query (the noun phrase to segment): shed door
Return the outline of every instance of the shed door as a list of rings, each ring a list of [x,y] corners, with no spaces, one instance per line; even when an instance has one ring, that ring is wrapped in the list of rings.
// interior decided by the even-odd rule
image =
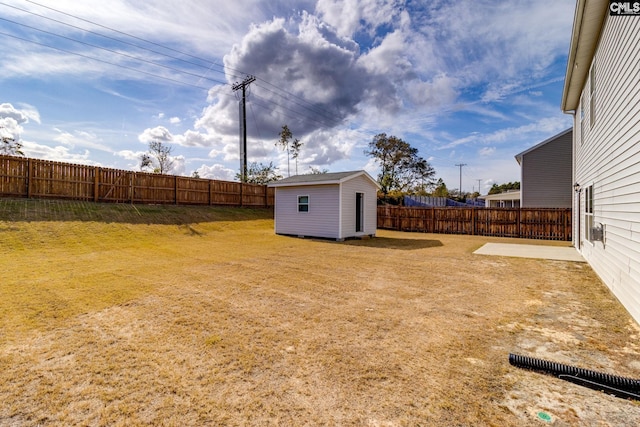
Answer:
[[[363,204],[364,200],[364,193],[356,192],[356,207],[355,211],[356,219],[355,217],[356,228],[356,232],[363,232],[364,214],[364,208]]]

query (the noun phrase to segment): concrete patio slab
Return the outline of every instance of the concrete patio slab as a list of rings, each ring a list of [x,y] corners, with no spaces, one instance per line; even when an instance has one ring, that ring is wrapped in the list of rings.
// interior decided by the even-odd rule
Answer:
[[[569,246],[565,247],[559,246],[532,245],[520,244],[492,243],[488,243],[483,246],[474,252],[473,254],[518,257],[544,259],[580,262],[586,262],[577,250],[573,247]]]

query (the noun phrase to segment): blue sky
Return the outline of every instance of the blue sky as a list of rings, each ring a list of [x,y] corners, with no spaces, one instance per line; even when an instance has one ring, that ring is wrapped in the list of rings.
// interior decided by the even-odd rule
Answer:
[[[424,1],[344,0],[199,2],[195,1],[59,0],[55,2],[8,0],[0,2],[0,125],[3,132],[21,140],[26,156],[60,161],[139,170],[139,157],[154,138],[173,146],[174,173],[220,179],[233,179],[239,168],[239,101],[230,86],[251,74],[258,79],[249,87],[247,124],[249,162],[275,163],[284,177],[288,175],[286,154],[274,146],[281,128],[285,123],[303,143],[297,171],[305,174],[312,167],[334,171],[365,169],[376,177],[379,168],[364,152],[374,135],[382,132],[402,138],[420,151],[451,190],[459,187],[461,162],[463,192],[479,189],[485,195],[492,184],[520,180],[520,169],[513,156],[570,127],[571,119],[559,110],[575,4],[573,0],[502,1],[494,0]]]

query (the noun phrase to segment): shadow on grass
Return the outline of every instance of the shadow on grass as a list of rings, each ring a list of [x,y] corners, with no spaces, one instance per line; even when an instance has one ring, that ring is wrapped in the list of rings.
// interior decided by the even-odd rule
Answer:
[[[332,243],[352,246],[367,247],[383,249],[406,250],[414,250],[428,248],[439,247],[443,246],[442,242],[438,240],[415,239],[382,237],[376,237],[369,239],[352,239],[341,242],[334,242]]]
[[[238,221],[268,219],[273,219],[273,209],[206,206],[146,205],[98,203],[83,201],[73,201],[65,200],[0,198],[0,221],[15,222],[48,221],[78,221],[85,222],[89,221],[111,223],[180,225],[205,222],[222,221]]]

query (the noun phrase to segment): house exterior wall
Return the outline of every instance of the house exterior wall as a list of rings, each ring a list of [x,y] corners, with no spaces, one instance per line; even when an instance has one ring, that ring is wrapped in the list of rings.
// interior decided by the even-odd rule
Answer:
[[[375,235],[377,227],[377,188],[369,179],[364,176],[360,176],[346,181],[341,185],[341,203],[342,219],[341,238],[344,238],[367,235]],[[364,193],[364,218],[363,231],[356,233],[356,192]]]
[[[287,187],[277,187],[275,194],[275,233],[300,236],[309,236],[339,239],[339,185],[335,185],[318,185]],[[298,212],[298,196],[309,196],[309,212]]]
[[[485,207],[498,208],[520,208],[520,204],[521,200],[520,191],[507,191],[509,192],[484,196],[485,203]]]
[[[526,208],[571,208],[573,188],[571,164],[572,160],[572,132],[569,132],[523,155],[521,165],[521,207]]]
[[[636,17],[606,16],[599,43],[595,53],[591,73],[595,72],[595,80],[588,76],[583,87],[580,102],[574,116],[573,148],[574,152],[574,179],[581,187],[579,192],[574,193],[574,243],[595,271],[640,324],[640,67],[640,19]],[[588,241],[586,204],[587,188],[593,188],[593,221],[604,225],[604,241]]]

